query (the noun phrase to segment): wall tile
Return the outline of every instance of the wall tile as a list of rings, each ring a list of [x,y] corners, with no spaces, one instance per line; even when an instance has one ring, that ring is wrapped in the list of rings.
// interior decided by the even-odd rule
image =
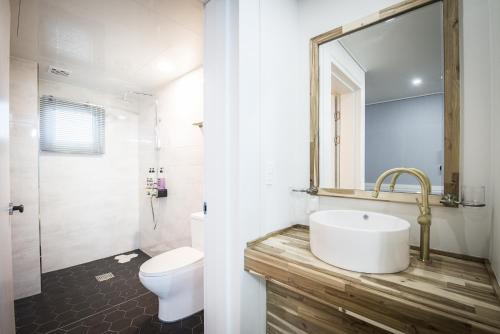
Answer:
[[[47,272],[83,263],[138,248],[139,243],[138,194],[138,118],[136,105],[123,103],[118,97],[71,85],[40,80],[40,95],[47,94],[76,101],[90,102],[104,106],[106,111],[106,150],[104,155],[84,155],[64,154],[40,152],[40,202],[42,261],[42,271]]]

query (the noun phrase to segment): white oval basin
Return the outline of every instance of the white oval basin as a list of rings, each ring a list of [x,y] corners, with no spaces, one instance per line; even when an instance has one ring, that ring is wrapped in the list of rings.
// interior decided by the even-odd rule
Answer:
[[[325,210],[311,214],[309,219],[310,225],[310,244],[312,253],[326,263],[348,270],[367,273],[392,273],[404,270],[409,266],[409,233],[410,225],[408,221],[393,216],[370,212],[351,210]]]

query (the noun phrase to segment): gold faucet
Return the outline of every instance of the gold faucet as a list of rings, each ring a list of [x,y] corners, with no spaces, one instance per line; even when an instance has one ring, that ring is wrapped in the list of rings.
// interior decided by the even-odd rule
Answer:
[[[372,196],[376,198],[378,197],[382,183],[388,176],[394,174],[389,187],[392,192],[393,190],[398,178],[402,174],[409,174],[415,176],[419,181],[421,188],[421,204],[416,198],[420,214],[417,220],[420,225],[420,249],[419,260],[423,262],[430,262],[430,236],[431,212],[429,202],[429,195],[431,191],[431,184],[429,179],[423,171],[415,168],[406,168],[400,167],[396,168],[390,169],[382,173],[378,178],[375,184]]]

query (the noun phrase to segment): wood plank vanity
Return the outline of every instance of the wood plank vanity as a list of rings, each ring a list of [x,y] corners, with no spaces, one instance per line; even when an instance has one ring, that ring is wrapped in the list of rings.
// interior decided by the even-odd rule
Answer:
[[[366,274],[344,270],[322,262],[311,253],[309,245],[309,230],[307,226],[295,225],[250,242],[245,250],[245,270],[265,278],[267,282],[267,329],[268,333],[433,333],[500,333],[500,289],[487,259],[435,252],[431,254],[432,263],[426,265],[416,260],[417,251],[411,249],[411,264],[405,271],[394,274]]]

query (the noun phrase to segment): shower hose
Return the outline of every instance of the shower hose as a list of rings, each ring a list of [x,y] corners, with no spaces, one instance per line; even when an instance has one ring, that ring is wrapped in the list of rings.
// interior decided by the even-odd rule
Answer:
[[[150,203],[151,207],[152,215],[154,225],[154,229],[155,231],[157,227],[157,223],[155,215],[154,207],[153,202],[153,197],[155,196],[150,196]]]

